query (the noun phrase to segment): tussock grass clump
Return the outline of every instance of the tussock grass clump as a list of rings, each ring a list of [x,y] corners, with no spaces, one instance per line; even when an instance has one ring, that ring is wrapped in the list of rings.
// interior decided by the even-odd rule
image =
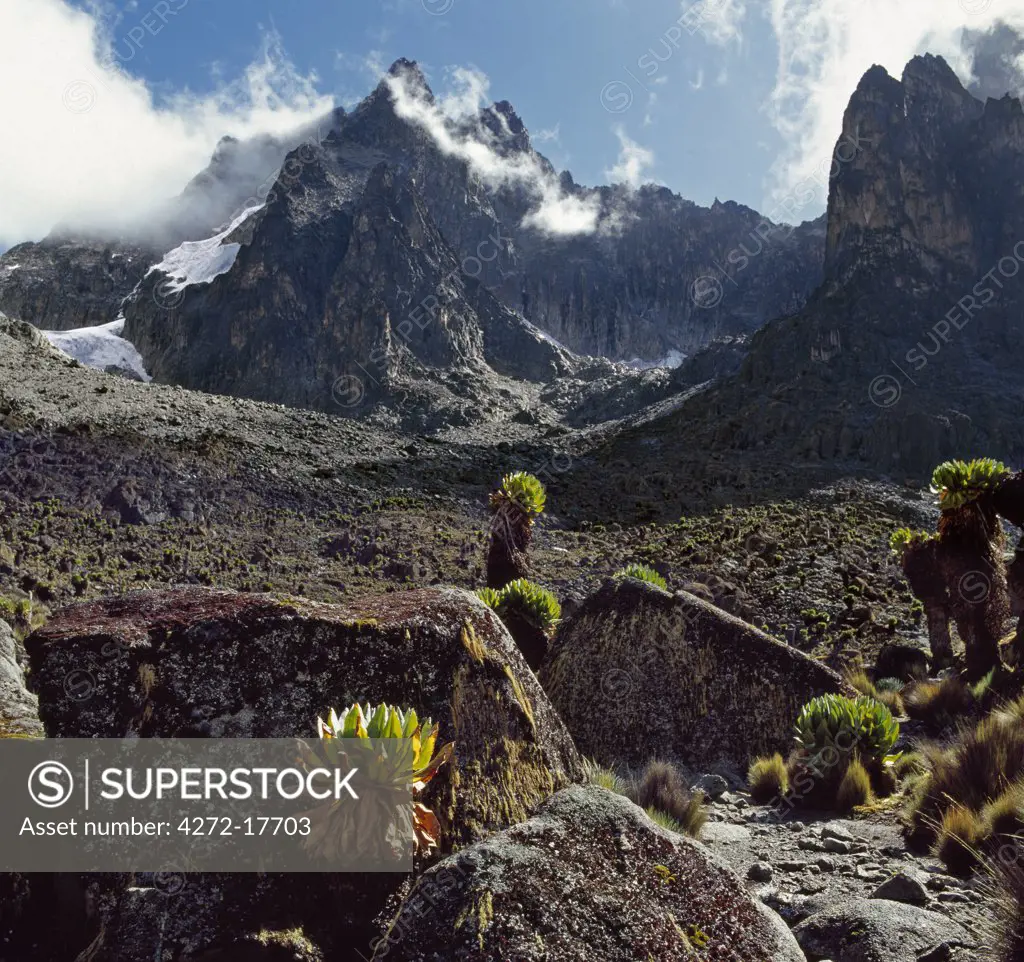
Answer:
[[[884,687],[879,683],[873,682],[866,670],[861,666],[856,666],[848,669],[844,674],[845,681],[855,690],[865,697],[871,698],[887,707],[891,714],[898,717],[905,714],[905,708],[901,694],[902,684],[894,679],[885,679],[890,683],[895,681],[898,687],[892,688],[891,684]]]
[[[664,590],[668,589],[667,580],[651,567],[636,563],[629,565],[614,574],[614,578],[623,578],[628,577],[643,581]]]
[[[703,793],[690,791],[677,768],[670,763],[653,759],[647,766],[637,785],[637,804],[646,809],[653,808],[671,817],[682,827],[683,833],[697,838],[707,820],[707,815]]]
[[[601,765],[593,759],[583,758],[583,764],[585,773],[590,784],[606,789],[616,794],[626,797],[631,797],[635,792],[629,781],[621,776],[611,769]]]
[[[777,753],[770,757],[760,758],[752,763],[748,771],[748,784],[752,800],[758,804],[767,804],[786,795],[789,791],[789,775],[785,761],[781,754]]]
[[[848,765],[839,784],[836,794],[836,807],[839,811],[848,812],[859,806],[868,805],[873,799],[873,795],[871,778],[867,770],[858,758],[854,758]]]
[[[996,924],[989,941],[993,948],[993,962],[1024,962],[1024,861],[1018,859],[998,860],[990,870],[990,877],[986,889],[996,913]]]
[[[935,854],[953,875],[966,876],[971,874],[978,862],[980,845],[983,839],[983,827],[976,813],[964,807],[955,806],[946,810],[942,818],[935,847]]]
[[[591,759],[583,758],[584,770],[590,783],[626,797],[643,808],[655,823],[671,831],[697,838],[708,818],[703,793],[690,791],[678,769],[670,763],[658,760],[650,761],[639,780],[623,776]]]
[[[973,711],[976,703],[970,687],[960,677],[950,677],[937,682],[927,681],[912,682],[903,692],[902,697],[907,717],[925,722],[932,730],[940,730]]]
[[[937,836],[951,834],[945,830],[947,814],[961,810],[970,814],[974,828],[971,842],[997,843],[1006,834],[995,827],[1010,828],[1014,823],[1024,781],[1024,719],[1011,710],[994,711],[973,727],[964,729],[950,746],[924,745],[921,752],[927,767],[927,775],[921,778],[910,801],[908,841],[919,848],[936,842]],[[950,818],[965,824],[967,815],[950,814]]]
[[[681,823],[671,816],[652,806],[645,809],[648,816],[658,825],[670,831],[680,834],[688,834]]]
[[[985,835],[1001,844],[1019,838],[1024,840],[1024,778],[1012,785],[997,798],[985,806],[981,813]]]

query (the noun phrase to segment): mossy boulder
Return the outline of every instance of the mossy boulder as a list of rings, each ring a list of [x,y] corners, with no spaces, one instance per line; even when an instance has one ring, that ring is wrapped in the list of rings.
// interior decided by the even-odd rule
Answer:
[[[784,923],[745,890],[744,883],[699,843],[661,828],[629,800],[596,786],[575,786],[557,793],[531,820],[497,834],[438,863],[418,879],[374,953],[373,962],[503,962],[514,959],[518,962],[619,962],[676,960],[690,958],[726,958],[739,962],[803,962],[804,956]]]
[[[26,643],[46,734],[56,737],[282,737],[315,734],[315,717],[358,700],[409,706],[440,723],[440,740],[455,742],[455,756],[433,780],[424,799],[442,822],[442,855],[527,818],[555,791],[583,778],[582,764],[568,733],[499,618],[468,592],[445,588],[399,593],[338,606],[269,596],[184,588],[138,594],[65,608]],[[328,954],[351,944],[363,951],[374,931],[373,918],[402,883],[403,875],[239,876],[208,874],[190,877],[181,893],[164,901],[152,885],[131,890],[133,902],[152,907],[150,912],[127,910],[124,892],[105,916],[96,960],[126,962],[153,958],[152,938],[129,934],[155,917],[163,944],[188,958],[247,939],[259,931],[305,931],[314,946]],[[65,678],[84,669],[93,688],[88,697],[68,698]]]
[[[670,593],[632,578],[607,581],[560,629],[540,674],[541,682],[572,734],[580,751],[604,764],[644,765],[651,757],[670,757],[697,763],[723,758],[743,764],[755,756],[788,751],[792,738],[792,727],[802,705],[817,695],[845,690],[837,673],[702,599],[686,592]]]

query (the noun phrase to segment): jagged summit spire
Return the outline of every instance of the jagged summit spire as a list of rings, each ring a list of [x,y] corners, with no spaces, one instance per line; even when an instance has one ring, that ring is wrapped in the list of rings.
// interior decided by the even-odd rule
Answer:
[[[964,87],[953,70],[942,56],[927,53],[912,58],[905,67],[902,78],[904,82],[912,78],[937,82],[949,87],[960,90]]]
[[[422,70],[417,61],[409,60],[405,58],[397,58],[387,71],[388,76],[393,77],[405,77],[417,85],[421,86],[430,92],[430,88],[425,75]]]

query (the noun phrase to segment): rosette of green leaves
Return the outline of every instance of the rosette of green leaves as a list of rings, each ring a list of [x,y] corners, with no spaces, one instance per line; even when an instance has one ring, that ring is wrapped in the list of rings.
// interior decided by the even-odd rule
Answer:
[[[813,699],[802,708],[796,723],[795,738],[798,747],[811,756],[817,756],[828,749],[843,755],[855,753],[883,764],[899,737],[899,726],[887,707],[869,696],[862,696],[855,699],[836,694],[827,694]]]
[[[437,846],[441,826],[433,813],[415,798],[454,752],[451,742],[435,753],[439,726],[428,718],[421,721],[414,710],[383,704],[374,707],[355,703],[339,715],[332,709],[326,722],[318,717],[319,751],[302,743],[302,760],[308,767],[336,767],[345,770],[360,769],[362,785],[369,786],[369,798],[334,800],[313,812],[313,830],[303,843],[306,849],[332,861],[343,852],[350,857],[355,852],[366,854],[386,849],[379,827],[388,825],[388,841],[398,847],[412,836],[417,851],[429,851]]]
[[[615,573],[614,578],[620,578],[629,577],[645,582],[667,591],[667,583],[664,577],[651,567],[637,563],[633,563]]]
[[[504,618],[507,613],[516,614],[545,633],[552,633],[561,618],[561,606],[552,592],[526,579],[518,579],[511,582],[500,592],[496,609],[500,617]]]
[[[889,544],[891,549],[897,554],[901,554],[908,545],[915,544],[927,541],[936,536],[929,533],[923,530],[913,530],[907,527],[903,527],[896,530],[890,535]]]
[[[941,510],[951,510],[961,507],[985,492],[992,491],[1009,476],[1010,472],[1003,463],[990,458],[982,458],[967,462],[960,460],[946,461],[935,468],[931,482],[931,492],[938,497]]]
[[[519,471],[504,476],[499,490],[491,494],[490,503],[493,510],[498,511],[507,506],[514,506],[530,519],[541,514],[544,510],[546,502],[546,492],[542,483],[533,475],[526,472]]]

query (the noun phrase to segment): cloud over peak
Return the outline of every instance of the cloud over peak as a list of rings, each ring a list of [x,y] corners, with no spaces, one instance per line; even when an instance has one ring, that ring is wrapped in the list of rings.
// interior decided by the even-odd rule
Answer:
[[[0,85],[0,111],[11,148],[0,161],[0,249],[26,239],[39,239],[58,224],[74,229],[114,230],[140,222],[186,184],[207,163],[215,146],[225,134],[242,139],[262,133],[283,134],[309,123],[332,108],[333,100],[317,93],[315,76],[301,76],[287,59],[275,34],[266,33],[261,49],[239,78],[218,83],[211,92],[200,95],[184,90],[161,100],[145,82],[131,74],[132,62],[141,50],[165,40],[170,31],[197,29],[188,19],[201,17],[200,5],[184,0],[166,0],[145,11],[136,8],[111,21],[103,4],[93,4],[89,11],[74,8],[62,0],[4,0],[0,5],[0,60],[7,76],[19,80]],[[45,38],[45,43],[28,43],[26,38]]]

